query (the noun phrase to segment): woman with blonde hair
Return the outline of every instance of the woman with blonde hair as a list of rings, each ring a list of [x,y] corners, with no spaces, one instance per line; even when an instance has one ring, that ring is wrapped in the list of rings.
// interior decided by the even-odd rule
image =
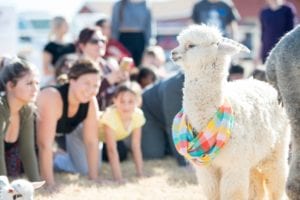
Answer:
[[[65,18],[60,16],[56,16],[58,17],[54,17],[51,24],[50,41],[45,45],[43,53],[43,72],[46,77],[47,77],[48,81],[49,82],[51,83],[54,77],[55,65],[61,56],[71,53],[75,53],[76,49],[74,44],[72,43],[65,43],[65,36],[69,29],[68,24]],[[43,84],[49,84],[47,81]]]

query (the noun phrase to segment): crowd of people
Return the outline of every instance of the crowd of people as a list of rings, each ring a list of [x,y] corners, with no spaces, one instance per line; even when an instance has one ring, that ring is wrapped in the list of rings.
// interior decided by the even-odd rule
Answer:
[[[184,73],[180,70],[172,77],[165,67],[166,59],[163,48],[151,42],[154,37],[151,11],[146,0],[122,0],[115,3],[111,18],[101,18],[91,27],[86,27],[81,30],[75,42],[66,44],[63,37],[68,31],[68,22],[61,16],[53,18],[50,41],[45,45],[43,53],[43,81],[40,85],[34,66],[24,59],[13,57],[1,57],[0,66],[0,175],[19,176],[23,171],[29,180],[36,181],[41,179],[45,180],[49,189],[53,190],[56,185],[53,173],[60,171],[81,174],[96,182],[103,182],[98,173],[102,163],[108,161],[111,167],[113,180],[120,184],[125,182],[120,163],[128,158],[127,154],[131,151],[138,178],[143,176],[143,159],[157,159],[170,155],[174,156],[180,166],[188,165],[185,159],[177,153],[172,142],[171,129],[173,118],[181,107]],[[268,6],[261,10],[260,18],[262,34],[261,53],[257,59],[263,63],[267,55],[282,35],[294,27],[295,9],[292,5],[286,4],[281,0],[266,0]],[[194,5],[191,15],[192,22],[198,24],[203,23],[216,26],[223,32],[224,36],[236,39],[238,28],[239,14],[234,5],[220,0],[202,0]],[[228,81],[245,78],[243,66],[239,65],[232,65]],[[253,74],[254,78],[264,80],[264,71],[256,70]]]

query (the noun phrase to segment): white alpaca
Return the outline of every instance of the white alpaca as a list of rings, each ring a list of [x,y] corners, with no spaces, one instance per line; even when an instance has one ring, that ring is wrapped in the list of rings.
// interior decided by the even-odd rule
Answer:
[[[207,166],[196,167],[197,175],[199,184],[202,189],[201,194],[205,195],[207,200],[219,199],[224,200],[264,199],[263,180],[268,190],[269,199],[275,200],[283,198],[287,172],[287,153],[289,136],[288,131],[288,122],[283,110],[278,104],[276,90],[267,83],[254,80],[244,80],[232,82],[226,82],[231,56],[241,51],[249,51],[246,47],[232,40],[224,38],[217,29],[203,25],[194,25],[180,32],[178,38],[179,46],[172,51],[172,59],[184,68],[185,78],[183,93],[183,107],[189,122],[196,131],[202,130],[226,99],[232,107],[234,119],[233,127],[229,141],[221,150],[218,156]]]
[[[8,178],[5,176],[0,176],[0,200],[13,200],[14,193],[14,189],[12,187],[9,183]]]
[[[24,179],[19,179],[12,181],[10,185],[9,182],[6,176],[0,176],[0,200],[33,200],[34,194],[34,190],[41,187],[45,182],[46,181],[36,182],[30,182]]]

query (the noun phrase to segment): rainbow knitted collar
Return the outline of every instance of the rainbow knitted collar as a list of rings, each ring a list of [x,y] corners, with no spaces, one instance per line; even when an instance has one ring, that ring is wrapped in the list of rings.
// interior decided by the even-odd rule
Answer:
[[[211,120],[210,120],[205,128],[197,133],[192,127],[188,120],[187,116],[183,109],[176,115],[173,121],[172,131],[173,141],[178,152],[182,155],[187,159],[193,162],[197,165],[204,165],[208,164],[216,157],[223,146],[227,143],[229,139],[231,134],[231,130],[233,126],[234,119],[231,106],[226,101],[223,105],[219,107],[217,111]]]

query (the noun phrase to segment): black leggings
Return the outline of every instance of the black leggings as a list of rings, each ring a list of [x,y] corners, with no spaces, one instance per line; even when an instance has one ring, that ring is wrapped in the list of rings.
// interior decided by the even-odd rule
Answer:
[[[127,159],[127,157],[128,149],[125,144],[124,141],[118,141],[117,144],[117,149],[119,156],[119,158],[121,162]],[[108,161],[108,157],[106,144],[104,142],[102,153],[102,160],[104,161]]]
[[[120,32],[119,40],[126,48],[132,55],[135,65],[138,66],[141,64],[142,57],[145,47],[146,43],[145,42],[145,38],[144,33],[140,32],[134,33],[128,33]]]

